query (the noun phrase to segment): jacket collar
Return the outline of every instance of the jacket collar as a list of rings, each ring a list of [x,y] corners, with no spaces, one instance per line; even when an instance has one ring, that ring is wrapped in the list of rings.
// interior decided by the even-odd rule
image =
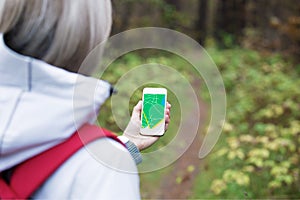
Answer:
[[[15,52],[8,47],[6,45],[3,38],[3,34],[0,34],[0,87],[15,88],[20,89],[25,92],[33,93],[57,99],[60,101],[64,101],[64,99],[73,99],[74,122],[77,124],[78,118],[82,118],[82,114],[76,114],[81,112],[83,110],[87,110],[84,112],[94,111],[94,116],[87,116],[87,118],[95,119],[101,106],[110,95],[112,86],[105,81],[71,72],[65,70],[51,65],[43,61],[19,54]],[[82,125],[80,122],[78,126]]]
[[[30,72],[29,70],[34,59],[31,58],[26,56],[21,55],[8,48],[4,42],[3,34],[1,34],[0,37],[0,78],[0,85],[17,87],[26,90],[28,90],[31,83],[30,80]]]
[[[65,70],[49,64],[41,60],[26,56],[20,54],[14,51],[7,46],[4,41],[3,34],[0,34],[0,75],[1,77],[0,81],[0,85],[3,85],[19,87],[28,90],[32,88],[36,84],[44,84],[45,82],[50,86],[54,86],[59,85],[60,88],[63,85],[73,83],[77,78],[84,79],[89,79],[90,82],[93,78],[81,75],[71,72]],[[96,81],[96,79],[93,80]]]
[[[94,87],[96,93],[98,91],[99,94],[95,94],[96,97],[100,95],[105,99],[110,96],[110,92],[111,86],[107,82],[90,77],[71,72],[65,70],[49,64],[43,61],[30,57],[22,55],[14,51],[7,47],[4,41],[3,34],[0,34],[0,86],[16,87],[21,89],[25,91],[32,91],[48,92],[48,94],[52,92],[56,93],[56,90],[60,90],[69,88],[73,88],[83,84],[87,86]]]

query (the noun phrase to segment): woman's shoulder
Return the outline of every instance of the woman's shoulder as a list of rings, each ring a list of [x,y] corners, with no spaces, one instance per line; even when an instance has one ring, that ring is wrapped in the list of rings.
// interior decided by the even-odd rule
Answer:
[[[116,189],[121,193],[128,195],[133,199],[139,199],[139,179],[135,163],[130,154],[123,145],[109,138],[102,138],[87,145],[78,151],[59,168],[48,180],[40,190],[36,193],[35,198],[44,198],[48,197],[63,198],[72,198],[89,199],[89,197],[105,199],[114,197],[124,198],[121,196],[115,196],[114,189]],[[56,191],[57,185],[61,185],[59,191]],[[127,184],[131,187],[131,191],[128,191]],[[109,184],[112,188],[107,191]]]

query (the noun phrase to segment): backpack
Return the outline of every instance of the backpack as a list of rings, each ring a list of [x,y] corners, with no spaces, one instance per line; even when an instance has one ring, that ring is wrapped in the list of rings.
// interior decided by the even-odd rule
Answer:
[[[35,156],[23,162],[15,167],[14,168],[10,177],[9,180],[5,180],[3,174],[0,174],[0,199],[28,199],[61,165],[81,148],[86,144],[101,138],[106,137],[111,138],[125,146],[114,134],[109,131],[99,127],[89,124],[85,124],[68,139],[65,141]]]

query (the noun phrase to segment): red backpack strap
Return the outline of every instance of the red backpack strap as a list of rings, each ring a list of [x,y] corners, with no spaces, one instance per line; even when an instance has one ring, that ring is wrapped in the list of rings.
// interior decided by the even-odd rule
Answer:
[[[104,137],[108,137],[113,139],[124,145],[114,134],[109,131],[99,127],[92,125],[86,124],[74,134],[69,139],[62,143],[24,162],[16,167],[11,178],[10,182],[10,186],[12,190],[17,196],[19,198],[25,199],[30,197],[47,179],[50,175],[70,157],[77,151],[85,145],[97,139]],[[1,189],[3,187],[0,185]]]
[[[1,177],[0,180],[0,199],[14,199],[18,196],[16,194],[8,185]]]

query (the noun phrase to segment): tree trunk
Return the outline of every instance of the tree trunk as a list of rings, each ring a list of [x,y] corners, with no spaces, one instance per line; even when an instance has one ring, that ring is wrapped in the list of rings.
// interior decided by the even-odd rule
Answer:
[[[207,0],[199,0],[198,9],[198,19],[196,23],[196,27],[195,28],[197,32],[197,41],[202,45],[204,45],[204,43],[206,36],[206,26],[207,4]]]

